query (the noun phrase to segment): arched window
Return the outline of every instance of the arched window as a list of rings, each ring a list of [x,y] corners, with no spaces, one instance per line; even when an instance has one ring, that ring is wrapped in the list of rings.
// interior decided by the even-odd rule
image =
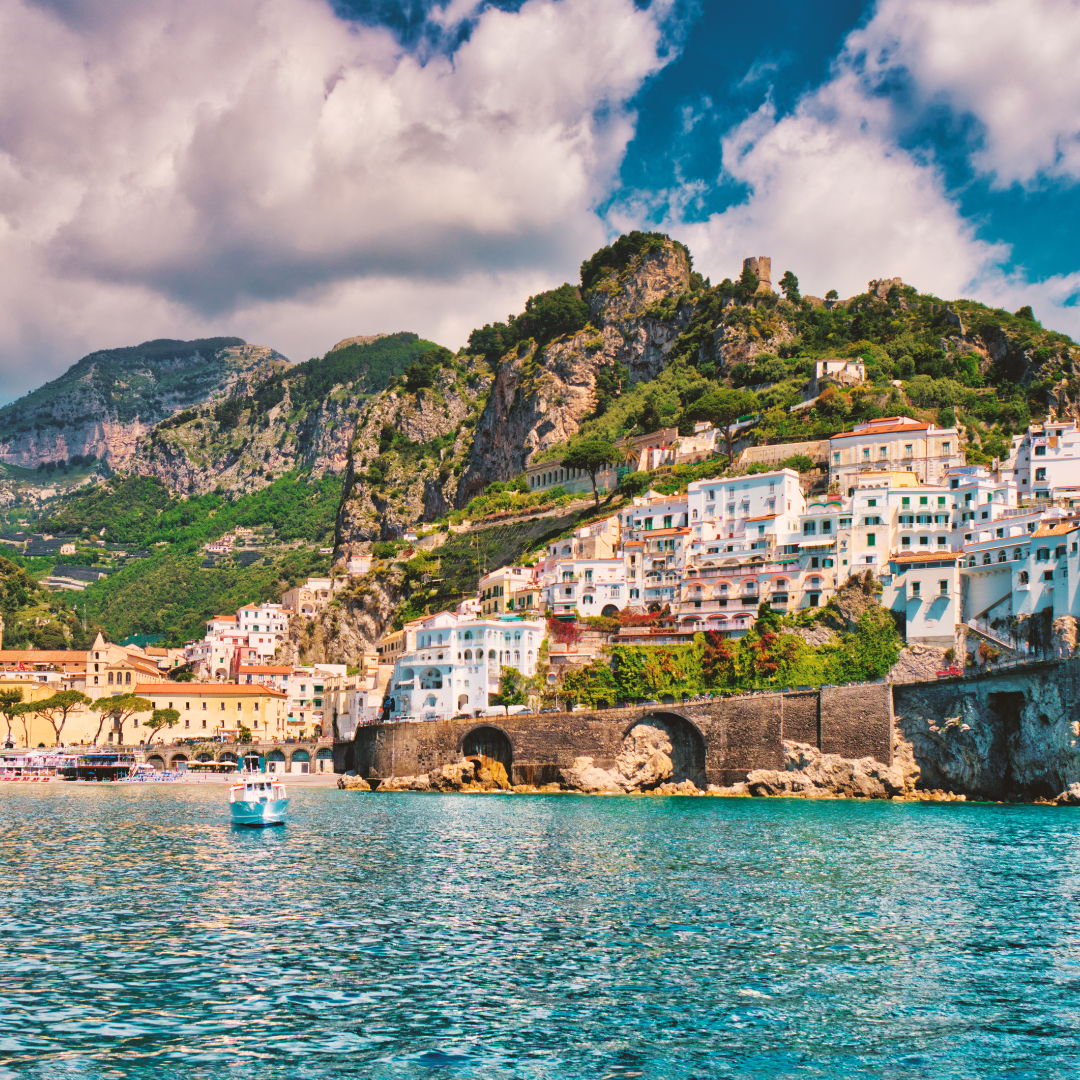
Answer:
[[[114,681],[114,673],[110,671],[107,676],[107,684],[112,685]]]
[[[463,636],[463,640],[468,641],[473,641],[473,632],[470,630],[466,630]]]
[[[519,650],[514,650],[514,657],[515,663],[520,663],[521,656]]]
[[[1029,576],[1027,571],[1021,571],[1019,575],[1019,584],[1025,585],[1029,583]]]
[[[429,695],[425,701],[425,707],[434,708],[437,704],[437,698],[433,695]]]
[[[1022,558],[1022,549],[1018,548],[1014,548],[1013,553],[1013,561],[1020,561]]]
[[[495,650],[491,649],[488,653],[488,658],[494,660],[492,659],[496,659],[496,654]]]
[[[420,689],[441,689],[443,685],[441,670],[432,668],[427,670],[421,675]]]
[[[989,552],[984,552],[982,560],[982,564],[986,565],[991,563],[991,556]]]
[[[999,563],[1003,563],[1007,561],[1007,556],[1005,550],[999,551],[997,560]]]
[[[464,659],[467,661],[472,659],[472,649],[466,649],[464,653]]]

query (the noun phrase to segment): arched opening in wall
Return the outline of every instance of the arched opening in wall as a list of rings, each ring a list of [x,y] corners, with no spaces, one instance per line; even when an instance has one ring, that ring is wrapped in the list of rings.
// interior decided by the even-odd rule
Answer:
[[[617,617],[619,609],[615,605],[607,604],[602,608],[601,613],[602,617],[612,618]]]
[[[511,742],[505,732],[497,728],[489,726],[481,726],[470,731],[462,741],[462,756],[467,757],[484,757],[501,762],[506,771],[508,777],[512,777],[512,767],[513,755]]]
[[[317,771],[322,772],[334,772],[333,757],[333,752],[329,748],[325,747],[318,750],[316,754],[316,763]]]
[[[165,762],[163,758],[157,755],[151,755],[146,759],[148,764],[149,764],[153,767],[155,771],[164,771],[165,767]]]
[[[468,709],[469,699],[467,694],[462,694],[458,696],[457,707],[457,712],[464,712]]]
[[[238,763],[238,758],[234,752],[226,751],[219,755],[218,760],[222,762]]]
[[[286,760],[284,752],[279,749],[275,748],[266,755],[267,771],[273,773],[283,773],[285,770],[285,764]]]
[[[186,755],[178,753],[173,755],[170,759],[170,769],[179,771],[187,769],[188,759]]]
[[[201,762],[208,762],[213,760],[211,753],[202,752],[196,755],[196,761]]]
[[[675,783],[689,780],[702,789],[706,788],[705,771],[706,755],[704,738],[696,726],[680,715],[671,713],[650,713],[630,726],[624,737],[623,754],[635,754],[645,757],[658,750],[670,758],[672,768],[669,781]]]
[[[243,759],[244,768],[249,771],[258,771],[260,766],[259,761],[259,754],[252,752],[248,752]]]

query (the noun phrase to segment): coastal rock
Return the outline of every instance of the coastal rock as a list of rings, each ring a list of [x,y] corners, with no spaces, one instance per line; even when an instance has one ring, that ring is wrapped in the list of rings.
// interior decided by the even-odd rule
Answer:
[[[843,758],[835,754],[826,754],[807,744],[784,741],[786,770],[754,770],[748,774],[747,783],[750,794],[757,796],[799,796],[810,797],[833,796],[860,798],[889,798],[906,793],[905,772],[901,762],[889,766],[868,757],[855,760]]]
[[[651,794],[662,795],[700,796],[705,794],[690,780],[685,780],[680,783],[663,783],[651,790]]]
[[[354,774],[348,774],[339,777],[337,785],[339,789],[348,790],[370,791],[373,790],[366,780]]]
[[[653,789],[673,777],[672,743],[668,732],[662,728],[648,724],[637,724],[625,737],[613,769],[604,769],[596,766],[592,757],[578,757],[570,768],[563,771],[563,778],[569,788],[588,793],[623,793]]]
[[[426,791],[432,790],[428,775],[423,774],[416,776],[409,776],[393,777],[382,780],[377,788],[377,792]]]
[[[1056,805],[1069,806],[1073,806],[1080,805],[1080,783],[1072,783],[1053,800]]]

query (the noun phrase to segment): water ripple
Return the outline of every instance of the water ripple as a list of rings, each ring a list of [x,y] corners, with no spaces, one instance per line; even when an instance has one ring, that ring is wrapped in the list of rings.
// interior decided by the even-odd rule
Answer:
[[[233,830],[219,789],[56,786],[0,789],[0,1079],[72,1080],[103,1076],[313,1078],[352,1074],[384,1080],[406,1077],[801,1078],[1073,1077],[1080,996],[1080,936],[1075,917],[1080,880],[1080,813],[1048,808],[554,797],[486,799],[294,790],[289,826],[265,832]]]

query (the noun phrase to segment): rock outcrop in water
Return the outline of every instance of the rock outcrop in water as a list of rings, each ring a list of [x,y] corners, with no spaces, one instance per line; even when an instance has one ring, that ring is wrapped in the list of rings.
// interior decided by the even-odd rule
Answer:
[[[484,756],[466,758],[445,765],[426,774],[388,778],[379,783],[376,790],[380,792],[415,791],[449,792],[510,791],[511,787],[506,770],[502,763]]]
[[[746,782],[750,794],[756,796],[882,798],[902,796],[913,791],[918,772],[910,757],[897,754],[891,766],[869,757],[854,760],[823,752],[807,744],[785,741],[785,770],[755,770],[749,773]]]
[[[665,729],[647,724],[637,724],[626,736],[614,767],[608,770],[596,767],[592,757],[578,757],[571,768],[563,771],[563,778],[569,788],[586,793],[622,793],[654,789],[672,777],[674,772],[672,757],[673,747],[669,734]]]

